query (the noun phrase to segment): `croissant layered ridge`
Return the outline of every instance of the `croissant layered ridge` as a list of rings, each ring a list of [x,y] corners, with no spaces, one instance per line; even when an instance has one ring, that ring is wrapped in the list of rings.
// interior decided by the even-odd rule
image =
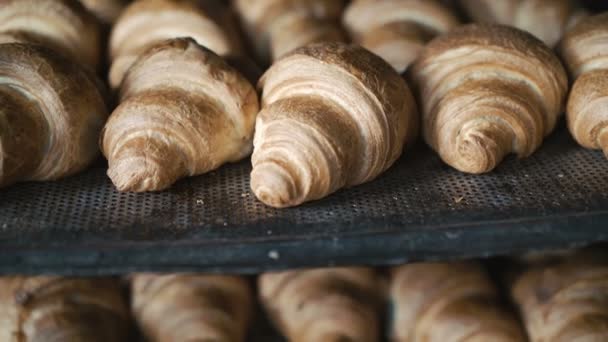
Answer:
[[[44,47],[17,43],[0,44],[0,137],[0,187],[21,181],[37,181],[54,180],[71,175],[82,170],[92,162],[99,154],[97,142],[101,129],[107,117],[107,110],[100,91],[91,75],[69,60]]]
[[[603,150],[604,154],[608,157],[608,13],[603,13],[589,18],[577,25],[565,35],[559,47],[562,56],[574,81],[570,93],[566,110],[569,130],[578,143],[587,148]]]
[[[422,109],[422,123],[424,140],[436,151],[446,163],[461,171],[469,173],[482,173],[492,171],[508,153],[514,153],[520,157],[527,157],[541,145],[543,138],[553,131],[562,110],[567,89],[567,77],[559,60],[545,45],[529,34],[507,26],[474,24],[457,28],[429,43],[410,70]]]
[[[185,341],[214,341],[237,342],[245,341],[249,324],[252,318],[254,304],[252,291],[246,278],[237,276],[193,274],[144,274],[135,274],[131,280],[132,298],[132,310],[136,321],[144,336],[151,341],[162,342]]]
[[[261,274],[258,279],[258,285],[260,300],[271,320],[281,333],[291,342],[338,341],[369,342],[379,341],[379,311],[382,294],[378,277],[373,269],[359,267],[314,269]]]
[[[343,18],[343,23],[351,35],[354,41],[385,59],[390,64],[399,72],[403,72],[416,58],[425,44],[435,36],[446,32],[459,24],[458,19],[452,14],[450,10],[434,0],[392,0],[382,1],[354,0],[346,9]]]
[[[391,269],[390,298],[392,305],[392,325],[390,333],[390,340],[396,342],[468,342],[479,341],[522,342],[526,340],[525,335],[514,315],[501,305],[499,291],[479,263],[471,262],[458,262],[430,263],[413,263]]]
[[[135,1],[126,8],[112,29],[109,44],[109,50],[111,65],[109,76],[109,83],[112,88],[117,89],[131,65],[137,60],[138,56],[152,46],[167,39],[189,37],[219,55],[237,54],[240,48],[227,31],[200,7],[193,1],[152,0]]]
[[[324,43],[300,48],[277,62],[269,69],[260,81],[260,86],[263,90],[262,109],[257,119],[252,160],[251,187],[256,196],[266,204],[276,207],[294,206],[304,202],[321,198],[343,187],[353,186],[372,180],[392,165],[402,152],[404,143],[414,140],[417,129],[417,113],[413,98],[405,81],[384,61],[361,47],[339,43]]]
[[[165,189],[182,177],[202,174],[217,168],[225,163],[240,160],[251,153],[254,122],[259,106],[255,89],[245,78],[215,54],[190,39],[174,39],[158,44],[142,55],[136,64],[127,73],[120,92],[121,103],[112,114],[103,132],[101,144],[103,152],[109,162],[108,175],[120,191],[156,191]]]
[[[0,43],[19,43],[40,44],[52,49],[59,53],[93,69],[99,66],[101,54],[101,42],[99,25],[93,16],[76,0],[5,0],[0,3]]]

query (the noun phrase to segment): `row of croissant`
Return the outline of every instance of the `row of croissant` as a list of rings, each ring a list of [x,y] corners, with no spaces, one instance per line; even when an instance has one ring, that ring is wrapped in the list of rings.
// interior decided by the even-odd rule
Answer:
[[[591,16],[568,1],[462,1],[474,19],[512,24],[537,34],[546,43],[515,27],[492,24],[459,25],[458,17],[438,2],[413,0],[352,1],[345,10],[341,1],[235,0],[232,8],[215,1],[138,0],[126,7],[112,26],[108,44],[110,86],[119,104],[108,117],[108,92],[91,70],[100,70],[100,25],[77,0],[13,0],[0,2],[0,89],[0,186],[17,182],[59,179],[84,169],[99,154],[99,145],[109,164],[108,174],[119,191],[161,191],[183,177],[199,175],[252,154],[251,189],[259,200],[273,207],[288,207],[324,197],[340,189],[370,181],[389,168],[420,134],[446,163],[461,171],[476,174],[492,171],[508,153],[524,158],[535,152],[555,127],[565,107],[570,132],[583,147],[608,150],[608,12]],[[229,8],[235,9],[259,61],[273,61],[255,87],[256,67],[244,54],[243,42]],[[341,19],[355,41],[368,48],[346,43],[339,24]],[[111,22],[110,10],[103,8],[99,16]],[[117,1],[91,1],[90,6],[113,3]],[[562,61],[571,73],[572,88]],[[557,45],[557,53],[544,43]]]
[[[149,342],[202,341],[238,342],[252,336],[262,321],[264,312],[277,330],[290,341],[299,342],[343,341],[356,342],[378,342],[384,334],[393,342],[463,342],[467,341],[524,342],[608,341],[608,255],[605,250],[590,248],[563,255],[538,255],[517,261],[497,263],[488,268],[478,262],[412,263],[385,270],[357,267],[297,270],[261,274],[257,279],[257,293],[263,310],[258,310],[249,277],[202,274],[135,274],[122,281],[112,278],[0,277],[0,341],[47,341],[96,342],[137,340],[132,336],[139,333]],[[255,341],[269,341],[258,336]],[[122,287],[127,283],[131,291]]]

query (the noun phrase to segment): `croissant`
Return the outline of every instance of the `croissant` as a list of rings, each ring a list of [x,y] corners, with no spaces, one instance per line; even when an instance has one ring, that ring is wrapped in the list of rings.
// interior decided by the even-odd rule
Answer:
[[[570,92],[567,107],[567,118],[569,130],[579,144],[585,147],[595,149],[602,149],[608,158],[608,13],[603,13],[589,18],[577,25],[565,35],[560,46],[561,54],[575,82]]]
[[[258,285],[261,302],[272,321],[289,341],[294,342],[340,341],[363,342],[379,341],[379,307],[381,303],[381,296],[377,276],[371,268],[352,268],[336,268],[304,270],[262,274],[259,278]]]
[[[251,153],[254,122],[259,106],[256,90],[244,77],[215,54],[188,38],[163,41],[142,54],[126,75],[119,93],[121,102],[111,115],[102,133],[101,148],[109,163],[108,174],[119,191],[157,191],[167,188],[180,178],[204,173],[217,168],[225,163],[240,160]]]
[[[80,0],[85,7],[91,12],[103,23],[107,25],[113,24],[119,16],[129,0]]]
[[[257,198],[266,204],[275,207],[295,206],[304,202],[321,198],[343,187],[353,186],[372,180],[389,167],[401,154],[404,144],[415,137],[417,129],[417,114],[414,100],[406,83],[386,62],[360,46],[339,43],[312,44],[298,49],[273,64],[260,81],[263,92],[263,108],[257,119],[252,160],[251,187]]]
[[[100,29],[94,17],[76,0],[5,0],[0,3],[0,43],[8,43],[12,42],[38,44],[48,47],[93,69],[98,68],[100,56]]]
[[[554,128],[562,110],[567,88],[567,76],[560,62],[550,49],[529,34],[507,26],[474,24],[459,27],[429,43],[411,68],[411,76],[418,90],[419,100],[423,112],[422,123],[424,138],[446,163],[461,171],[469,173],[482,173],[490,171],[510,152],[525,158],[539,148],[543,140]]]
[[[219,26],[227,37],[228,38],[231,49],[230,53],[222,55],[222,57],[233,56],[249,58],[249,51],[244,49],[244,45],[242,27],[240,26],[239,17],[234,8],[233,4],[233,0],[177,0],[180,1],[188,1],[192,2]]]
[[[460,0],[460,3],[467,14],[476,22],[496,23],[513,26],[531,33],[540,39],[546,44],[551,47],[557,44],[559,40],[567,29],[586,16],[586,12],[581,8],[572,0]]]
[[[416,58],[425,44],[435,36],[446,32],[458,24],[458,19],[452,14],[450,10],[434,0],[354,0],[347,8],[344,14],[343,21],[354,41],[385,59],[401,74]]]
[[[521,313],[531,342],[608,341],[608,258],[604,250],[597,251],[585,250],[554,264],[533,265],[516,278],[511,287],[511,294]]]
[[[400,342],[414,342],[418,341],[433,342],[498,341],[507,342],[521,342],[526,341],[523,331],[515,317],[501,305],[498,290],[478,263],[471,262],[454,262],[450,263],[415,263],[394,268],[391,273],[390,294],[392,305],[392,315],[391,341]]]
[[[274,60],[297,48],[311,43],[327,41],[344,41],[345,37],[339,25],[339,20],[344,6],[342,0],[235,0],[235,7],[242,20],[246,32],[252,41],[259,57],[264,61]]]
[[[130,320],[127,304],[118,281],[106,278],[93,279],[44,276],[40,277],[0,277],[0,341],[15,342],[55,341],[86,342],[128,341]]]
[[[132,278],[132,308],[135,319],[147,340],[151,342],[196,341],[220,341],[227,342],[245,341],[248,325],[252,315],[253,305],[253,300],[249,284],[245,278],[234,276],[179,274],[162,275],[144,274],[138,274]]]
[[[80,66],[44,47],[17,43],[0,44],[0,75],[3,85],[0,89],[0,187],[20,181],[36,181],[53,180],[73,174],[82,170],[100,154],[97,145],[98,137],[107,115],[107,110],[101,92],[93,76],[83,70]]]
[[[155,44],[171,38],[190,37],[200,44],[220,55],[237,54],[239,48],[236,43],[230,39],[230,35],[198,6],[192,1],[160,0],[142,0],[134,2],[127,7],[114,26],[110,38],[109,46],[111,65],[109,76],[110,86],[114,89],[118,88],[126,72],[138,57],[142,53]]]

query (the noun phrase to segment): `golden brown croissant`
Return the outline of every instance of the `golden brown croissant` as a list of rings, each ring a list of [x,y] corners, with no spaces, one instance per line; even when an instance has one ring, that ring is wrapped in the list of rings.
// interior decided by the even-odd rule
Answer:
[[[608,158],[608,12],[585,19],[564,36],[560,48],[562,56],[572,76],[575,81],[569,96],[567,108],[567,115],[569,130],[576,140],[584,147],[603,150]]]
[[[315,342],[319,341],[330,342],[348,341],[353,342],[370,342],[379,340],[379,307],[381,303],[381,292],[376,274],[371,268],[335,268],[303,270],[261,274],[258,282],[260,299],[272,321],[290,342]]]
[[[220,55],[237,54],[239,49],[238,44],[230,39],[230,35],[198,6],[191,0],[187,1],[167,0],[139,0],[128,6],[114,26],[111,35],[109,44],[110,58],[112,63],[109,76],[109,82],[112,88],[118,88],[126,72],[139,56],[143,52],[153,45],[167,39],[183,37],[190,37],[200,44]]]
[[[120,92],[121,103],[113,112],[104,129],[101,142],[102,150],[109,163],[108,175],[120,191],[155,191],[167,188],[180,178],[204,173],[214,169],[225,163],[240,160],[251,153],[254,122],[259,106],[255,89],[241,74],[231,67],[217,55],[188,38],[166,40],[154,46],[142,55],[126,74]]]
[[[458,24],[458,19],[445,7],[435,0],[354,0],[347,8],[344,14],[343,21],[346,27],[355,41],[385,59],[399,72],[403,72],[418,55],[425,44],[435,36],[446,32]]]
[[[343,8],[343,2],[339,0],[235,0],[236,8],[243,22],[245,29],[253,43],[260,58],[265,61],[274,60],[299,47],[312,43],[326,41],[343,41],[345,37],[338,24]]]
[[[126,301],[118,281],[104,278],[69,278],[45,276],[41,277],[0,277],[0,341],[9,342],[87,342],[128,341],[130,317]]]
[[[132,309],[136,320],[147,341],[154,342],[195,341],[212,341],[233,342],[244,341],[252,314],[253,306],[253,300],[249,284],[245,278],[234,276],[179,274],[164,275],[140,274],[134,276],[132,280]]]
[[[94,77],[85,71],[77,64],[44,47],[17,43],[0,44],[0,128],[0,187],[20,181],[34,181],[53,180],[70,175],[82,170],[100,154],[97,143],[101,129],[107,117],[107,109]]]
[[[390,296],[392,304],[392,316],[391,341],[400,342],[462,342],[483,341],[522,342],[526,340],[522,329],[515,317],[501,305],[498,290],[479,264],[471,262],[454,262],[450,263],[415,263],[393,268],[390,289]]]
[[[91,12],[103,23],[107,25],[112,24],[119,16],[124,8],[127,4],[129,0],[80,0],[87,9]]]
[[[608,341],[608,257],[604,251],[585,250],[554,264],[543,264],[531,267],[518,276],[512,285],[511,294],[521,313],[531,342]]]
[[[446,163],[461,171],[471,173],[482,173],[490,171],[509,153],[514,153],[520,157],[527,157],[541,145],[543,138],[553,130],[562,110],[567,88],[567,76],[560,62],[550,49],[528,33],[507,26],[474,24],[460,27],[428,44],[410,70],[417,89],[423,113],[422,124],[425,141],[436,151]]]
[[[460,0],[461,5],[470,17],[476,22],[495,23],[513,26],[531,33],[540,39],[551,48],[556,44],[567,29],[586,15],[585,11],[577,5],[575,1],[571,0]]]
[[[40,44],[48,47],[94,69],[98,67],[100,56],[100,29],[94,17],[76,0],[5,0],[0,3],[0,43],[8,43],[12,42]]]
[[[260,82],[263,92],[263,108],[257,119],[252,162],[251,187],[258,199],[270,206],[279,207],[295,206],[304,202],[324,197],[343,187],[353,186],[372,180],[389,167],[401,154],[404,144],[415,137],[417,129],[417,114],[415,104],[405,81],[383,60],[360,46],[337,43],[321,43],[300,48],[279,60],[265,73]]]

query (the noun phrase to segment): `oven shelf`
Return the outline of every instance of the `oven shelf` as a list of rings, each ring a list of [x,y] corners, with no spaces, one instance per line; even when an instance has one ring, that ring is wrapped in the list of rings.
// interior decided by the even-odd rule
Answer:
[[[250,161],[229,165],[209,174],[183,180],[167,191],[159,193],[125,194],[116,192],[105,174],[105,166],[101,163],[84,173],[56,182],[18,184],[0,191],[0,273],[85,275],[122,274],[137,271],[215,271],[229,273],[249,273],[288,268],[362,264],[387,265],[416,260],[433,260],[511,254],[548,249],[573,247],[608,240],[608,161],[599,151],[590,151],[577,146],[563,127],[548,139],[538,152],[526,159],[509,158],[490,174],[474,176],[460,173],[443,164],[433,152],[421,144],[409,151],[389,170],[375,181],[339,192],[323,200],[290,209],[272,209],[257,201],[249,189]]]

